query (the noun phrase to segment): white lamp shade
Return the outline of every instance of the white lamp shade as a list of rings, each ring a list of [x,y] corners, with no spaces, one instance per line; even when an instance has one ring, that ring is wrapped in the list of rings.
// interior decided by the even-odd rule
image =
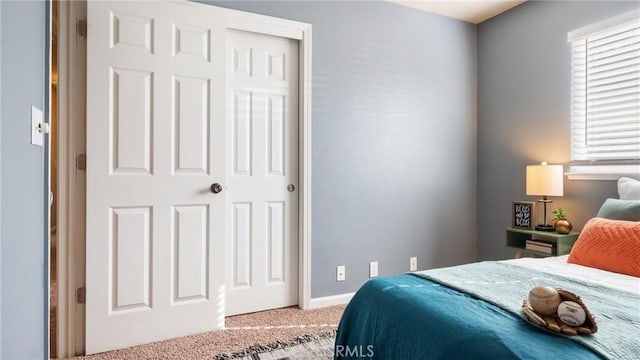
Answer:
[[[530,165],[526,167],[526,195],[549,196],[563,196],[563,165],[544,165]]]

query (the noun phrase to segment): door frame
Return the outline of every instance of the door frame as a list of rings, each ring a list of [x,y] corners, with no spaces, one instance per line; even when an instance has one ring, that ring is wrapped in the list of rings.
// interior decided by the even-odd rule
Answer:
[[[85,218],[86,172],[77,168],[78,158],[86,153],[86,39],[78,34],[76,26],[80,20],[86,20],[86,1],[60,1],[59,6],[59,39],[58,43],[59,75],[58,91],[59,111],[59,121],[58,125],[59,147],[58,161],[59,165],[58,234],[58,280],[57,357],[61,358],[84,354],[85,305],[76,303],[77,289],[83,288],[85,283]],[[312,131],[311,90],[312,30],[310,24],[229,9],[223,8],[232,25],[226,29],[252,32],[299,40],[299,77],[298,81],[299,117],[298,148],[299,178],[298,285],[298,306],[305,310],[311,308],[311,149]],[[204,5],[185,1],[182,5],[198,7]]]

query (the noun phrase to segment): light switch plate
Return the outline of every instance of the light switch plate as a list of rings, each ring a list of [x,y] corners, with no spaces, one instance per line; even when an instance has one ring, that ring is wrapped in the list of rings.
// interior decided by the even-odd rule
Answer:
[[[35,106],[32,106],[31,111],[31,144],[38,146],[43,146],[44,142],[44,134],[40,130],[40,124],[44,123],[43,115],[43,111]]]

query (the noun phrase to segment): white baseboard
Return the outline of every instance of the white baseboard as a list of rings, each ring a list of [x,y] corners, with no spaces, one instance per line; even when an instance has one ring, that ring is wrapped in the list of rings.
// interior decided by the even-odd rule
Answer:
[[[310,301],[310,309],[314,309],[336,305],[347,304],[351,299],[354,296],[355,292],[351,292],[353,293],[349,293],[329,296],[316,298],[312,298]]]

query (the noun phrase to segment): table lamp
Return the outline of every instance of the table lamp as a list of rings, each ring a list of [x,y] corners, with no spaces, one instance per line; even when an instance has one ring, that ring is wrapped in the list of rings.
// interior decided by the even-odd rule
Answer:
[[[543,202],[544,214],[544,219],[542,224],[536,225],[535,229],[539,231],[554,231],[554,226],[547,224],[547,203],[553,202],[546,197],[551,196],[563,196],[563,165],[548,165],[545,161],[539,165],[528,165],[526,168],[526,194],[532,196],[542,196],[543,198],[537,202]]]

